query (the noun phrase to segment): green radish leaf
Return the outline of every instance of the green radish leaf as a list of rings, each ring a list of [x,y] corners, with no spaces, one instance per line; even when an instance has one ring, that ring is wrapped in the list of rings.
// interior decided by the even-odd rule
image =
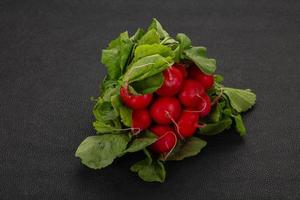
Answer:
[[[93,109],[93,113],[96,119],[102,121],[107,121],[117,119],[118,115],[118,114],[114,108],[113,107],[111,103],[112,102],[103,101],[99,100],[95,105]]]
[[[167,46],[173,50],[178,46],[179,42],[172,38],[172,37],[169,36],[165,38],[159,43],[165,46]]]
[[[160,44],[154,44],[150,45],[148,44],[144,44],[146,45],[141,45],[137,46],[134,52],[134,57],[133,62],[135,62],[140,59],[147,56],[158,54],[164,57],[174,57],[174,54],[171,48],[168,47]]]
[[[105,167],[111,164],[115,158],[123,154],[129,141],[129,137],[124,134],[105,134],[107,135],[93,136],[87,137],[79,146],[75,154],[75,156],[80,158],[82,163],[87,166],[94,169],[100,169]]]
[[[216,123],[216,122],[220,121],[222,115],[221,110],[221,108],[219,104],[218,104],[212,108],[212,110],[209,115],[209,121],[212,122]]]
[[[110,79],[108,76],[105,76],[103,80],[101,81],[100,88],[100,93],[102,98],[104,92],[108,89],[110,88],[114,88],[117,83],[117,81],[115,80]]]
[[[192,43],[189,37],[183,33],[178,33],[176,37],[176,40],[179,42],[181,50],[183,50],[180,52],[184,52],[182,51],[189,48],[192,46]]]
[[[180,49],[179,44],[174,50],[174,52],[173,50],[175,57],[174,55],[174,60],[176,63],[180,63],[180,59],[181,55],[180,53]]]
[[[119,93],[119,86],[115,86],[114,88],[109,88],[105,90],[102,94],[101,100],[107,102],[111,101],[111,97],[114,95]]]
[[[199,68],[203,73],[208,74],[212,74],[216,69],[216,61],[215,59],[211,59],[206,57],[206,48],[202,47],[194,47],[187,49],[183,52],[187,58],[193,61]]]
[[[153,18],[152,22],[148,28],[148,31],[152,29],[156,30],[158,33],[160,37],[160,39],[163,39],[169,36],[169,34],[163,29],[161,24],[160,23],[157,19]]]
[[[131,37],[130,38],[131,41],[135,43],[136,43],[142,38],[145,33],[145,32],[142,28],[138,28],[138,29],[135,34]]]
[[[207,125],[203,128],[200,128],[200,135],[206,135],[210,136],[218,134],[222,132],[226,129],[229,129],[232,123],[232,121],[230,118],[226,118],[216,123],[205,124]]]
[[[120,96],[118,95],[113,95],[111,98],[111,102],[112,106],[118,115],[120,114],[120,108],[122,105],[122,101],[121,103]]]
[[[222,83],[224,78],[222,78],[224,77],[218,74],[215,74],[214,77],[214,82],[216,82],[220,84]]]
[[[108,48],[102,51],[102,55],[101,62],[107,67],[108,75],[111,79],[116,80],[122,75],[124,69],[131,52],[133,46],[133,42],[129,39],[128,32],[123,32],[125,33],[121,33],[119,37],[114,40],[109,44]]]
[[[158,160],[155,160],[151,161],[147,156],[147,158],[134,164],[130,169],[134,172],[137,172],[139,177],[143,180],[149,182],[164,182],[166,176],[166,172],[164,166],[162,162]]]
[[[112,48],[114,49],[106,49],[102,50],[101,62],[106,66],[108,73],[109,77],[116,80],[117,79],[118,79],[121,74],[120,60],[119,59],[115,59],[119,57],[119,50],[116,48]]]
[[[161,72],[149,77],[144,79],[140,81],[133,82],[131,85],[137,93],[142,94],[152,93],[154,92],[162,86],[164,79],[164,77],[162,73]]]
[[[224,109],[222,108],[225,108],[226,104],[226,102],[225,101],[221,101],[217,104],[221,107],[220,108]],[[222,98],[221,97],[221,99],[222,99]]]
[[[232,109],[227,107],[228,108],[226,108],[222,111],[225,116],[232,116]]]
[[[166,58],[160,55],[156,54],[155,55],[147,56],[140,59],[131,65],[130,67],[125,74],[123,78],[123,79],[126,83],[127,81],[130,83],[137,81],[139,81],[152,76],[160,72],[161,72],[173,64],[173,58],[171,57],[166,57]]]
[[[235,122],[235,130],[241,135],[239,136],[244,136],[246,133],[246,129],[244,125],[243,120],[240,114],[236,115],[232,115],[233,118]]]
[[[131,127],[132,121],[132,110],[129,108],[125,106],[121,106],[119,107],[120,111],[120,117],[123,124],[128,127]]]
[[[249,89],[247,89],[245,90],[232,88],[224,87],[223,90],[224,94],[228,97],[231,105],[237,112],[244,112],[251,108],[255,103],[256,99],[256,95]]]
[[[160,37],[158,33],[155,29],[152,29],[150,30],[144,34],[138,42],[138,45],[151,44],[159,44],[160,42]]]
[[[121,127],[121,123],[120,123],[119,119],[115,119],[117,120],[103,121],[98,120],[92,123],[94,128],[97,132],[97,134],[113,133],[120,132]]]
[[[146,156],[148,160],[148,161],[149,166],[152,162],[152,158],[151,154],[147,148],[144,148],[143,151]]]
[[[157,138],[154,134],[149,131],[147,131],[145,132],[140,134],[140,136],[132,141],[132,142],[127,149],[126,152],[136,152],[142,150],[153,143],[157,140]]]
[[[105,78],[102,83],[101,88],[101,90],[99,100],[101,99],[101,101],[109,101],[111,100],[111,96],[116,95],[114,94],[118,93],[119,87],[118,81],[109,79],[109,77],[105,77]]]
[[[176,50],[175,51],[176,57],[175,55],[176,59],[175,58],[176,62],[180,62],[181,59],[185,59],[185,55],[184,57],[183,52],[186,49],[191,48],[192,43],[191,42],[190,38],[188,38],[185,34],[181,33],[179,33],[178,35],[177,33],[176,39],[179,43],[179,45],[178,45]]]
[[[185,158],[189,157],[194,156],[200,153],[202,149],[207,145],[206,141],[196,137],[192,137],[185,139],[182,143],[178,143],[177,147],[176,147],[168,158],[167,160],[182,160]]]
[[[107,79],[106,78],[102,85],[101,93],[101,97],[98,98],[96,104],[95,104],[93,109],[93,113],[96,119],[96,120],[93,124],[94,127],[98,134],[110,133],[115,132],[119,132],[121,128],[121,125],[119,117],[120,113],[119,107],[123,105],[122,104],[119,98],[119,97],[120,96],[115,94],[119,92],[119,85],[114,81]]]

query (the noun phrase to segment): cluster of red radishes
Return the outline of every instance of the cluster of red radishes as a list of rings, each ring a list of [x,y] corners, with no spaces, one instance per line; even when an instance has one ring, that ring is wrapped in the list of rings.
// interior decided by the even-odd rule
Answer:
[[[132,129],[141,131],[149,128],[159,139],[151,145],[152,151],[159,153],[168,153],[174,148],[177,142],[177,139],[182,139],[193,136],[199,126],[199,119],[208,115],[211,109],[211,101],[206,92],[208,90],[213,86],[214,82],[213,75],[204,74],[198,67],[193,64],[174,64],[163,72],[164,80],[163,84],[154,94],[136,95],[130,94],[127,87],[121,87],[120,92],[120,96],[123,103],[130,108],[133,109],[132,116]]]

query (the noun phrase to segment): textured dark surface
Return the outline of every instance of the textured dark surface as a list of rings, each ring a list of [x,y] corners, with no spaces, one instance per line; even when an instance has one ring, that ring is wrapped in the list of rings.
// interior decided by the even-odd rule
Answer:
[[[0,183],[0,199],[100,199],[104,200],[121,199],[174,199],[178,200],[205,199],[300,199],[300,145],[299,131],[300,127],[299,85],[300,65],[300,1],[273,1],[225,1],[221,0],[203,1],[108,1],[95,0],[91,1],[63,0],[47,1],[25,1],[1,0],[0,5]],[[94,134],[91,124],[93,118],[91,113],[92,105],[89,98],[98,94],[98,85],[105,73],[103,66],[99,64],[100,50],[121,31],[128,30],[131,34],[140,26],[145,27],[149,24],[152,17],[157,17],[168,31],[173,35],[178,32],[184,32],[192,38],[194,44],[207,46],[210,57],[215,57],[218,62],[218,72],[224,75],[226,84],[235,87],[252,88],[258,96],[257,104],[254,109],[245,115],[245,122],[248,132],[247,136],[241,139],[232,132],[209,139],[207,148],[199,156],[180,162],[167,164],[167,181],[163,184],[151,184],[142,182],[128,167],[141,157],[135,154],[121,159],[102,171],[92,171],[82,166],[73,155],[79,143],[87,136]]]

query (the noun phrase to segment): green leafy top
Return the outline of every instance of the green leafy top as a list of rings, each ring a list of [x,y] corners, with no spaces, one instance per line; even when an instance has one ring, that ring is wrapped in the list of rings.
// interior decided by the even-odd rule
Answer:
[[[151,31],[153,29],[157,31],[159,35],[161,40],[162,40],[168,37],[169,35],[163,28],[159,21],[155,18],[152,21],[152,22],[148,28],[148,31]]]
[[[133,42],[129,39],[128,32],[123,32],[125,33],[121,33],[119,37],[114,40],[109,44],[108,48],[102,51],[102,58],[101,60],[103,64],[107,66],[108,72],[108,74],[111,79],[115,79],[115,80],[119,78],[123,72],[133,46]]]
[[[109,80],[117,80],[121,84],[129,83],[133,86],[139,87],[136,91],[143,94],[152,92],[162,84],[162,80],[153,83],[153,86],[148,82],[147,87],[141,89],[140,84],[135,84],[135,82],[141,81],[153,76],[161,72],[175,62],[179,62],[181,60],[189,60],[193,62],[206,74],[212,74],[216,68],[216,60],[207,57],[206,48],[204,47],[194,47],[189,37],[180,32],[174,40],[162,27],[157,19],[153,19],[146,32],[142,29],[138,29],[135,34],[131,37],[128,36],[128,32],[124,32],[110,43],[107,49],[102,50],[102,63],[107,67]],[[149,90],[148,88],[154,88]]]

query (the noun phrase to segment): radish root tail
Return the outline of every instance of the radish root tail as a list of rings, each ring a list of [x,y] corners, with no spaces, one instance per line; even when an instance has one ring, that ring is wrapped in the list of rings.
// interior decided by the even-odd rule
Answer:
[[[166,114],[167,116],[172,122],[175,126],[178,134],[181,140],[182,139],[183,141],[184,138],[181,134],[179,130],[179,127],[176,121],[173,119],[168,111],[166,111]]]

